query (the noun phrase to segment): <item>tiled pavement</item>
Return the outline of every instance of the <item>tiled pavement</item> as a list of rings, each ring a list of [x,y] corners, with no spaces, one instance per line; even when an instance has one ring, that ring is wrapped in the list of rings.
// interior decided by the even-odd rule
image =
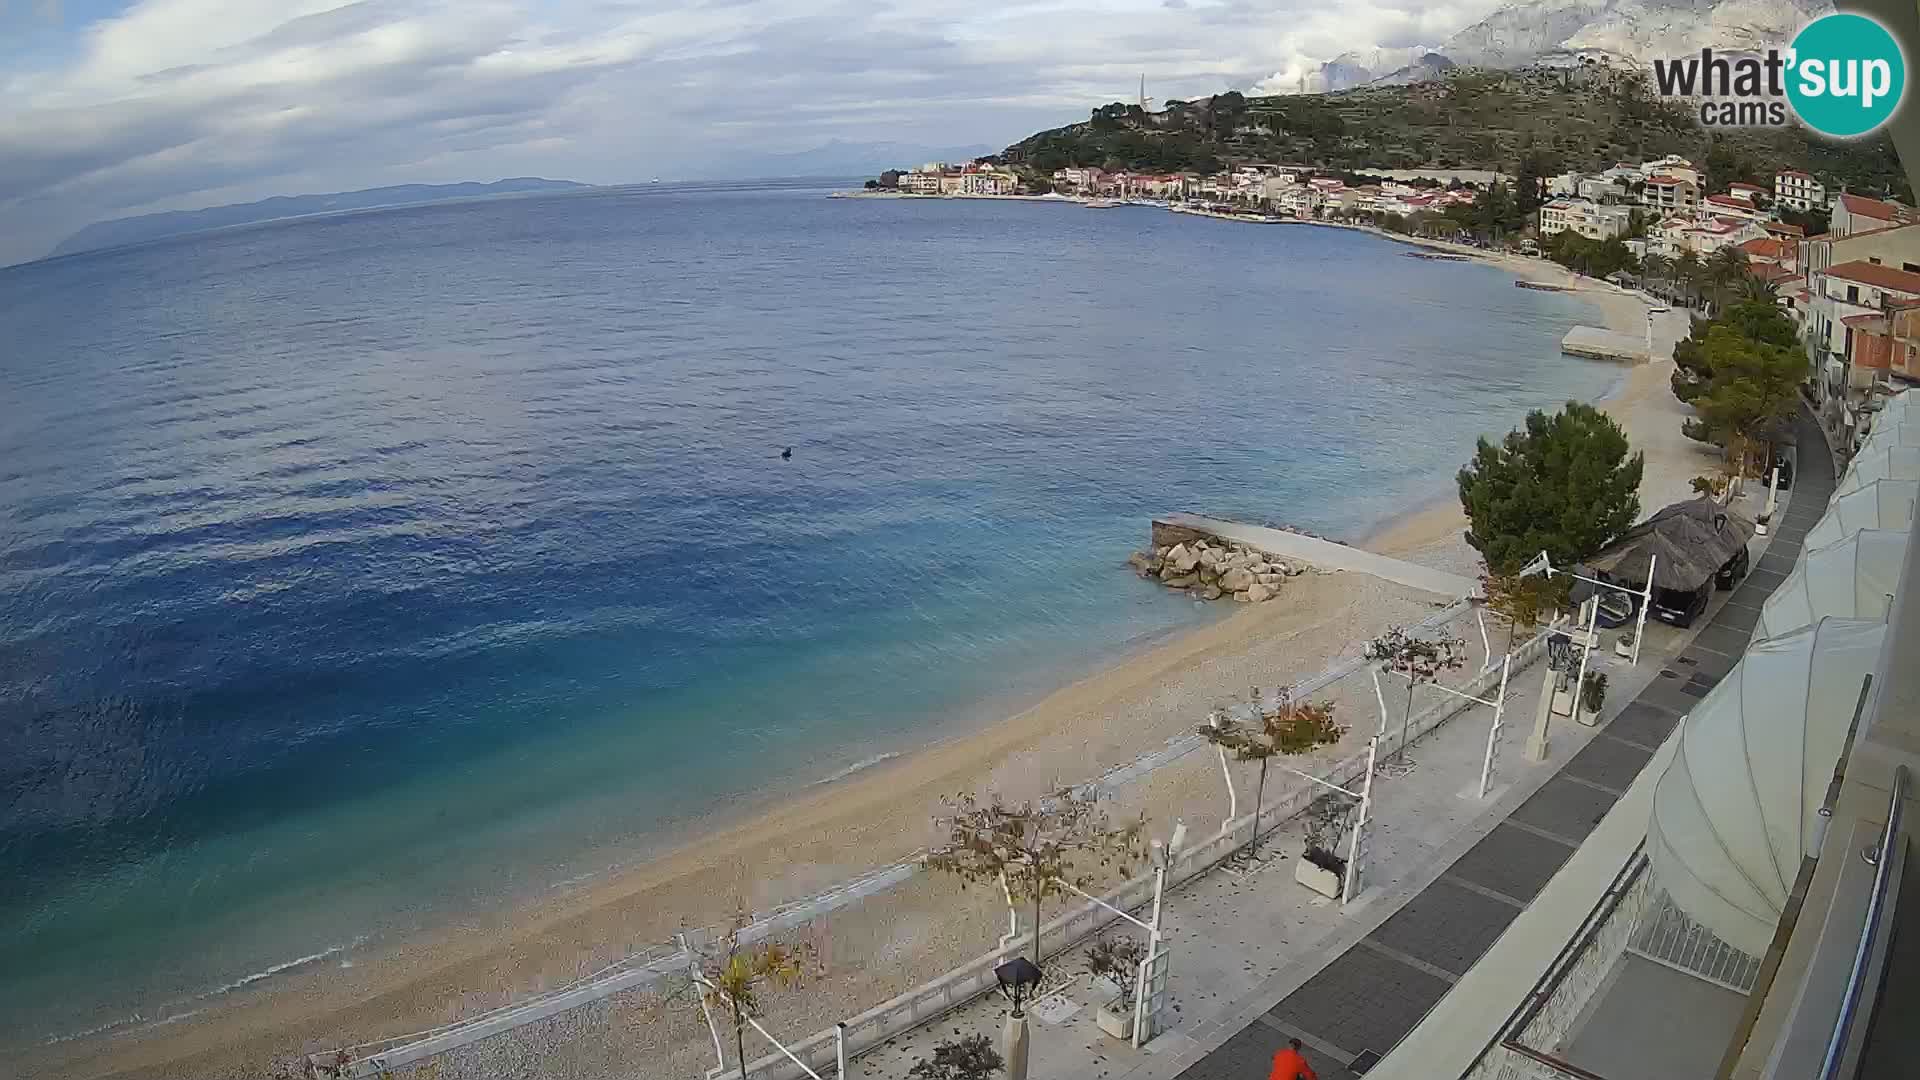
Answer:
[[[1319,1075],[1332,1080],[1355,1078],[1413,1029],[1542,888],[1625,791],[1680,720],[1733,667],[1751,635],[1763,601],[1789,572],[1806,534],[1826,508],[1834,485],[1822,434],[1804,411],[1797,426],[1803,464],[1786,511],[1778,517],[1764,557],[1675,661],[1546,784],[1391,918],[1182,1074],[1180,1080],[1260,1080],[1274,1052],[1291,1037],[1301,1038]]]

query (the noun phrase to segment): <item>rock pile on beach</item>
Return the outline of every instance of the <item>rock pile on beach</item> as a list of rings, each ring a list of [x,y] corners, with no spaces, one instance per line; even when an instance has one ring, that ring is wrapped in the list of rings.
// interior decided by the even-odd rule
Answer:
[[[1230,595],[1239,602],[1260,603],[1277,596],[1286,578],[1305,572],[1305,566],[1285,564],[1251,548],[1218,540],[1200,539],[1132,554],[1127,563],[1144,578],[1155,578],[1170,588],[1186,590],[1198,599],[1212,601]]]

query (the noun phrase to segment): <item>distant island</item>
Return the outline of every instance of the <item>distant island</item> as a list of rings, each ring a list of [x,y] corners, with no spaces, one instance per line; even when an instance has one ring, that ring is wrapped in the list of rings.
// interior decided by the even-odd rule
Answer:
[[[50,253],[50,257],[143,242],[181,234],[309,215],[500,195],[554,192],[585,189],[591,184],[521,176],[488,183],[470,182],[434,185],[415,184],[381,187],[341,193],[277,196],[253,202],[198,209],[147,214],[93,223],[64,239]]]

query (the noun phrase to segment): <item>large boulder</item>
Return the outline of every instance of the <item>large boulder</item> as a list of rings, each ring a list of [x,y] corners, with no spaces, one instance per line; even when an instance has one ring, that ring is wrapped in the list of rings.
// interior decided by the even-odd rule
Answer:
[[[1165,579],[1164,583],[1171,588],[1182,589],[1191,588],[1199,582],[1197,576],[1192,574],[1182,574],[1169,579]]]
[[[1192,571],[1199,563],[1199,556],[1185,545],[1181,544],[1173,547],[1169,552],[1167,558],[1167,564],[1175,568],[1178,573],[1184,574]]]
[[[1199,565],[1204,568],[1212,568],[1220,564],[1224,554],[1216,549],[1208,548],[1203,548],[1199,550],[1198,559]]]
[[[1220,599],[1223,594],[1222,589],[1217,585],[1206,585],[1199,593],[1200,599],[1208,601],[1212,601]]]
[[[1128,557],[1127,564],[1137,572],[1143,575],[1151,574],[1153,570],[1153,557],[1146,553],[1140,552],[1134,552]]]
[[[1243,590],[1258,582],[1255,576],[1245,569],[1236,567],[1222,575],[1219,583],[1224,590],[1237,592]]]
[[[1247,602],[1256,603],[1263,602],[1273,597],[1275,593],[1271,587],[1265,584],[1255,583],[1247,589],[1245,594]]]

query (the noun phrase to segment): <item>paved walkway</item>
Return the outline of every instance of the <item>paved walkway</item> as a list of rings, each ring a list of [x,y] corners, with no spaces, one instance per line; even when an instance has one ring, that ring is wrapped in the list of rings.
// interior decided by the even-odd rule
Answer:
[[[1558,773],[1393,916],[1271,1006],[1245,1019],[1245,1009],[1223,1025],[1234,1032],[1178,1074],[1182,1080],[1259,1080],[1274,1052],[1290,1038],[1301,1038],[1319,1075],[1329,1080],[1358,1077],[1413,1029],[1538,893],[1630,785],[1680,719],[1732,669],[1748,641],[1765,599],[1790,571],[1807,532],[1824,512],[1835,484],[1825,459],[1825,443],[1812,417],[1801,414],[1798,434],[1803,462],[1788,504],[1754,569],[1685,648]],[[1219,1038],[1203,1026],[1192,1035],[1203,1046]]]
[[[1469,578],[1303,534],[1177,512],[1157,518],[1163,523],[1182,526],[1241,543],[1282,558],[1301,561],[1321,569],[1357,572],[1454,599],[1477,593],[1479,584]]]

